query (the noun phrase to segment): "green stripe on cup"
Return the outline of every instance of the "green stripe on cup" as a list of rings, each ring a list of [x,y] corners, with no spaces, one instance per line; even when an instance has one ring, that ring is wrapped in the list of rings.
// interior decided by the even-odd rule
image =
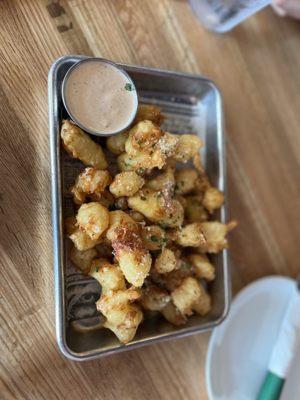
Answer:
[[[282,378],[269,371],[266,376],[261,387],[259,392],[256,398],[256,400],[277,400],[281,397],[280,396],[284,383],[285,380]]]

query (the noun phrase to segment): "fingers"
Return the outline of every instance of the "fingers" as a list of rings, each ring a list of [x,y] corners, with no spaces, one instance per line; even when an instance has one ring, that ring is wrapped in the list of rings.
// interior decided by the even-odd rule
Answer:
[[[300,19],[300,0],[273,0],[273,7],[277,14],[281,16],[289,16],[298,19]]]

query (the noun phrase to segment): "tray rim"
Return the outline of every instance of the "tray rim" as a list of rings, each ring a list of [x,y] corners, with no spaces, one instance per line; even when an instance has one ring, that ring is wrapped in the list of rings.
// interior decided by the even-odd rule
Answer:
[[[49,123],[49,132],[51,159],[51,189],[52,211],[53,251],[54,263],[54,289],[55,311],[56,336],[59,349],[66,358],[75,361],[83,361],[90,360],[136,348],[177,338],[185,337],[212,329],[221,323],[226,317],[229,310],[231,299],[231,276],[229,255],[226,249],[223,252],[224,290],[224,309],[222,315],[217,319],[198,326],[189,328],[185,331],[160,334],[160,336],[129,343],[113,349],[101,350],[102,349],[93,350],[77,353],[70,349],[66,340],[65,307],[65,294],[63,264],[63,258],[61,242],[63,237],[62,226],[62,206],[60,197],[61,189],[61,182],[58,176],[61,176],[61,165],[57,150],[57,127],[58,119],[54,112],[57,105],[56,88],[56,75],[58,70],[62,64],[73,59],[79,60],[91,57],[80,55],[67,55],[58,58],[54,61],[49,70],[48,77],[48,101]],[[204,82],[211,87],[216,96],[216,102],[218,118],[216,122],[218,135],[221,137],[220,150],[220,176],[222,179],[225,196],[227,199],[226,174],[226,155],[224,131],[224,122],[222,100],[221,92],[215,83],[211,80],[205,77],[194,74],[127,64],[115,62],[120,66],[133,71],[149,72],[154,75],[170,75],[180,77],[184,77]],[[225,221],[227,214],[227,207],[225,204],[221,211],[221,219]]]

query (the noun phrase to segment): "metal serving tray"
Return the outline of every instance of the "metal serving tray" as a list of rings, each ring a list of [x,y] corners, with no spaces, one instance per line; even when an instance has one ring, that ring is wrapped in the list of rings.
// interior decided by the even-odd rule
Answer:
[[[62,149],[59,135],[61,120],[68,116],[62,102],[61,87],[64,76],[70,67],[78,61],[87,58],[82,56],[66,56],[57,60],[50,69],[48,82],[49,94],[49,122],[51,151],[52,211],[54,258],[56,330],[58,345],[64,355],[73,360],[86,360],[135,348],[173,338],[177,338],[208,330],[219,324],[225,317],[228,311],[230,300],[230,277],[228,255],[226,250],[212,259],[216,269],[216,279],[208,286],[213,300],[213,310],[205,317],[195,315],[190,318],[185,326],[175,327],[157,315],[147,319],[141,324],[133,341],[125,345],[120,343],[111,331],[101,328],[101,320],[95,308],[95,302],[100,294],[100,287],[96,281],[81,274],[70,265],[67,255],[69,244],[63,233],[63,221],[72,209],[72,203],[68,193],[68,188],[78,172],[81,164],[70,158]],[[132,78],[137,88],[141,102],[152,103],[160,106],[167,117],[164,128],[173,133],[196,133],[204,140],[205,146],[202,155],[209,176],[213,184],[226,193],[224,140],[222,125],[222,106],[220,93],[213,82],[199,76],[120,64]],[[224,206],[216,217],[222,221],[226,222],[226,211]]]

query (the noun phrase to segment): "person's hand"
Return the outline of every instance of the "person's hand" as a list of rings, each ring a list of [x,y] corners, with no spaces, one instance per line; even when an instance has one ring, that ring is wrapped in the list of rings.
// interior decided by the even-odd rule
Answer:
[[[298,19],[300,19],[300,0],[273,0],[273,7],[276,12],[281,16],[289,16]]]

